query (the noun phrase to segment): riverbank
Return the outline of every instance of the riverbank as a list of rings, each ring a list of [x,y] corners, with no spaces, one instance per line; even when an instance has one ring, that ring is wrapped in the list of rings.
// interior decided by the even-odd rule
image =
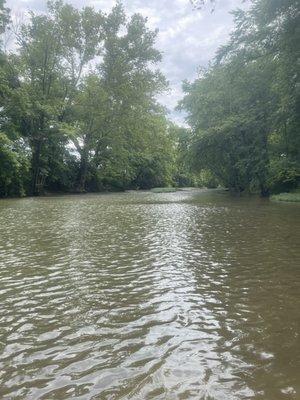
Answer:
[[[181,188],[171,187],[156,187],[149,190],[154,193],[164,193],[175,192],[179,190],[181,190]]]
[[[277,195],[272,195],[270,198],[270,200],[276,201],[293,202],[300,202],[300,189],[296,190],[298,191],[293,192],[276,194]]]
[[[31,195],[19,196],[10,196],[0,197],[0,199],[12,199],[32,197],[53,197],[69,195],[76,195],[81,196],[89,194],[110,193],[121,193],[128,192],[147,191],[155,193],[164,193],[175,192],[184,190],[199,189],[194,187],[157,187],[149,189],[122,189],[116,190],[118,189],[112,190],[114,189],[100,191],[96,192],[88,191],[68,191],[46,192],[42,193],[36,196]]]
[[[70,191],[45,192],[37,196],[28,195],[22,196],[10,196],[0,197],[0,200],[5,199],[19,199],[31,197],[53,197],[70,195],[83,196],[90,194],[107,194],[131,192],[145,192],[143,191],[154,193],[172,193],[180,191],[187,191],[201,189],[209,189],[204,187],[200,188],[201,187],[155,187],[150,189],[133,189],[105,190],[97,192],[93,192],[87,191],[86,192]],[[291,192],[287,193],[273,194],[268,198],[272,201],[295,202],[300,202],[300,189],[296,189],[298,190]],[[226,194],[230,193],[234,197],[255,197],[259,195],[256,193],[251,194],[247,193],[233,193],[228,189],[219,187],[214,189],[210,189],[217,193]]]

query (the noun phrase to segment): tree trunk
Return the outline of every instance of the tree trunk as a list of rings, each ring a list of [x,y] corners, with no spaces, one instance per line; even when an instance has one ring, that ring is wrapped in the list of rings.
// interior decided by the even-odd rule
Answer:
[[[37,139],[33,141],[33,145],[32,164],[32,172],[31,191],[32,195],[37,196],[41,193],[41,188],[39,184],[40,164],[40,158],[41,154],[42,142],[40,139]]]
[[[80,192],[85,192],[86,179],[87,175],[88,167],[88,152],[84,147],[81,152],[81,156],[79,174],[78,178],[77,191]]]
[[[267,132],[263,130],[263,136],[262,140],[263,148],[262,154],[263,158],[263,164],[262,162],[263,167],[260,173],[259,179],[260,185],[260,193],[261,197],[268,197],[270,193],[269,192],[269,188],[267,184],[268,173],[269,165],[269,160],[268,143],[268,139]]]
[[[261,185],[260,188],[260,193],[261,197],[269,197],[270,194],[269,189],[269,188],[264,185]]]

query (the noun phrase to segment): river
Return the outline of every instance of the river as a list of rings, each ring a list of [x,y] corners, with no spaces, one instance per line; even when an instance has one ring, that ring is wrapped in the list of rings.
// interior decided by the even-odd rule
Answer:
[[[173,193],[132,192],[116,194],[98,194],[0,200],[0,399],[98,399],[102,400],[129,399],[189,399],[230,400],[251,399],[272,400],[300,398],[300,318],[300,208],[298,204],[277,203],[255,198],[233,198],[224,193],[210,190],[192,190]]]

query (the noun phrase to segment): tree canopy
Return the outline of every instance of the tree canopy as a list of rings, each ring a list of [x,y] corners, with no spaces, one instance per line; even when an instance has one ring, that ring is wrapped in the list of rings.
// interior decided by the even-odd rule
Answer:
[[[157,185],[167,185],[173,182],[175,140],[169,133],[169,122],[166,117],[166,112],[155,98],[167,88],[167,83],[157,66],[161,59],[161,54],[155,47],[157,32],[149,29],[145,18],[138,14],[127,16],[120,2],[107,15],[88,6],[80,10],[60,1],[48,2],[48,11],[44,14],[30,13],[29,20],[22,25],[16,35],[16,50],[12,53],[2,54],[1,73],[0,145],[1,163],[0,186],[2,196],[26,194],[39,194],[45,191],[81,191],[133,188],[147,188]],[[9,21],[8,12],[2,1],[1,34]]]
[[[300,178],[299,65],[300,54],[299,0],[252,0],[250,10],[233,10],[234,26],[229,41],[219,48],[215,57],[207,68],[201,68],[196,81],[183,83],[184,96],[178,107],[186,112],[189,128],[178,127],[168,120],[166,110],[157,102],[158,95],[166,91],[168,84],[159,67],[162,56],[156,47],[157,30],[148,29],[146,18],[138,13],[128,17],[120,1],[106,14],[91,7],[77,8],[60,0],[49,2],[47,12],[42,14],[29,13],[29,18],[15,32],[13,51],[6,52],[1,38],[10,24],[9,12],[4,2],[0,0],[0,196],[38,195],[48,191],[84,192],[105,190],[148,189],[155,186],[176,185],[224,186],[237,193],[259,193],[264,196],[272,192],[288,191],[298,186]],[[198,1],[193,4],[200,7],[206,1]]]
[[[187,111],[188,115],[187,119],[192,129],[190,144],[190,159],[195,171],[209,170],[221,184],[236,192],[253,192],[258,191],[265,196],[271,191],[288,190],[298,185],[300,176],[299,89],[299,41],[300,37],[299,22],[299,2],[295,0],[256,0],[249,11],[237,10],[233,12],[235,25],[229,41],[219,49],[215,59],[207,69],[203,69],[196,80],[191,83],[185,82],[183,88],[186,95],[178,107]]]

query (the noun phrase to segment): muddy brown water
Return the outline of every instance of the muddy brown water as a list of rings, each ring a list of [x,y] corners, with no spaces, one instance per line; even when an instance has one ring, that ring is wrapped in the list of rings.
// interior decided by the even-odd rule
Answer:
[[[265,400],[300,399],[300,208],[298,204],[278,203],[252,198],[233,198],[218,191],[193,190],[160,194],[146,192],[0,200],[0,399],[7,399],[178,399],[207,399],[220,400],[261,399]]]

